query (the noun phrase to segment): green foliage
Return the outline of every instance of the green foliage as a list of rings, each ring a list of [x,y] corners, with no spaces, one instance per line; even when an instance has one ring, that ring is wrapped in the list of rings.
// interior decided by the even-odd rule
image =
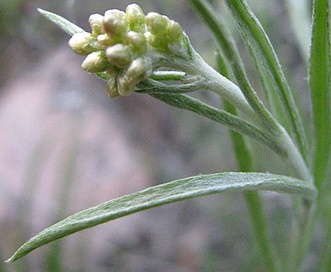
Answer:
[[[330,100],[330,54],[331,50],[330,43],[330,28],[329,24],[330,20],[329,15],[329,0],[318,0],[314,2],[314,13],[313,18],[314,22],[313,26],[312,35],[311,52],[309,72],[310,76],[310,84],[312,101],[314,130],[315,136],[314,158],[313,169],[316,185],[320,190],[325,176],[325,172],[327,168],[328,159],[330,154],[331,138],[331,114],[330,109],[331,105]]]
[[[229,172],[209,175],[201,175],[178,180],[146,189],[142,191],[118,198],[104,203],[73,215],[62,221],[46,229],[31,239],[18,250],[12,257],[9,262],[17,260],[36,248],[55,240],[90,227],[134,213],[151,208],[196,197],[218,193],[225,191],[242,190],[268,190],[302,195],[310,199],[315,199],[315,189],[310,185],[305,184],[303,181],[289,177],[258,173],[233,173]]]
[[[321,193],[326,180],[331,142],[330,95],[330,8],[328,0],[314,0],[313,7],[312,45],[309,60],[309,80],[312,104],[313,140],[308,144],[299,103],[295,99],[276,53],[264,29],[245,0],[226,0],[227,5],[239,27],[244,41],[255,63],[256,70],[268,102],[265,106],[252,86],[233,38],[228,31],[225,23],[207,0],[187,0],[210,29],[220,50],[217,56],[218,72],[207,64],[194,49],[179,24],[158,13],[149,13],[146,17],[138,5],[129,5],[125,13],[117,10],[106,11],[105,16],[93,15],[89,21],[93,33],[88,33],[56,14],[39,10],[46,17],[72,36],[69,44],[74,52],[86,56],[82,66],[86,71],[94,73],[106,82],[109,97],[128,96],[134,89],[137,94],[145,93],[171,106],[191,111],[230,128],[232,142],[240,171],[197,176],[177,180],[112,200],[73,215],[44,230],[25,243],[8,261],[14,261],[43,245],[68,235],[133,213],[187,199],[233,190],[245,191],[245,197],[252,221],[257,248],[267,271],[299,271],[312,240],[316,224],[323,210],[325,232],[325,237],[331,237],[331,212],[323,209],[324,198],[329,196],[331,186],[326,186],[326,192]],[[262,200],[256,191],[269,190],[296,195],[293,200],[296,216],[293,220],[294,230],[289,235],[288,260],[281,260],[268,236],[268,225],[265,218]],[[247,136],[268,147],[288,164],[290,173],[296,177],[254,173],[253,157],[243,135]],[[223,109],[218,109],[186,93],[207,90],[215,93],[225,101]],[[331,248],[327,242],[320,263],[321,271],[330,271]],[[285,122],[278,117],[284,115],[288,118]]]

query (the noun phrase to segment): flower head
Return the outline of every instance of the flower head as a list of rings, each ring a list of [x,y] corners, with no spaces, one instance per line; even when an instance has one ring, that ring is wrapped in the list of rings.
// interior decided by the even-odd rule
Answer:
[[[93,73],[108,73],[108,79],[106,86],[107,93],[110,97],[125,96],[129,95],[140,81],[147,79],[160,64],[161,59],[163,64],[168,57],[180,54],[183,43],[184,32],[178,23],[171,20],[167,17],[154,12],[145,15],[139,6],[133,3],[127,7],[125,12],[115,9],[106,11],[104,15],[96,14],[90,15],[89,22],[93,33],[85,32],[74,34],[69,41],[69,45],[75,53],[86,56],[82,64],[82,68],[88,72]]]

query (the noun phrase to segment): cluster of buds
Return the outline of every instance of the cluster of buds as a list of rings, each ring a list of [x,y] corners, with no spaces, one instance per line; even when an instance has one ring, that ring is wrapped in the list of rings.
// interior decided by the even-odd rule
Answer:
[[[139,6],[135,4],[131,4],[126,8],[126,12],[120,11],[115,9],[106,11],[104,15],[96,14],[90,15],[89,22],[93,33],[83,32],[74,34],[69,42],[69,46],[78,54],[86,56],[82,64],[82,68],[88,72],[93,73],[107,73],[106,93],[112,98],[129,95],[137,84],[143,80],[148,78],[159,65],[159,60],[164,59],[166,55],[173,55],[180,51],[184,35],[182,28],[178,23],[171,20],[167,17],[154,12],[145,15]]]

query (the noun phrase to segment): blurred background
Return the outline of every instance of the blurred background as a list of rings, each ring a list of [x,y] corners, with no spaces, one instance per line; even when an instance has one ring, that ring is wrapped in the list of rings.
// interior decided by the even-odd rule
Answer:
[[[27,239],[44,228],[73,213],[108,200],[157,184],[192,175],[236,170],[236,165],[231,149],[227,129],[191,113],[171,108],[148,96],[134,94],[124,99],[109,100],[104,93],[105,83],[81,70],[82,57],[75,55],[67,46],[68,36],[37,13],[37,7],[54,12],[89,30],[87,20],[91,13],[103,14],[105,10],[115,8],[123,10],[132,1],[72,0],[62,1],[40,0],[0,0],[0,254],[0,271],[9,271],[101,271],[251,271],[261,271],[260,262],[254,249],[250,224],[245,203],[240,193],[227,193],[174,204],[139,213],[81,232],[37,250],[13,264],[2,264]],[[299,20],[291,13],[293,1],[266,1],[255,0],[249,2],[267,30],[302,104],[307,102],[306,72],[305,67],[309,29],[305,24],[304,15]],[[156,11],[178,21],[188,34],[194,47],[210,64],[214,63],[215,46],[209,31],[202,24],[184,0],[136,1],[145,12]],[[271,193],[263,193],[271,224],[272,238],[281,245],[287,237],[283,230],[288,228],[292,211],[289,197]],[[286,167],[268,150],[250,141],[251,148],[256,154],[256,170],[284,173]],[[259,91],[254,68],[222,0],[212,2],[227,20],[237,39],[253,83]],[[216,105],[221,104],[216,97],[201,92],[203,97]],[[297,23],[290,28],[290,19]],[[295,32],[295,27],[302,28],[300,32]]]

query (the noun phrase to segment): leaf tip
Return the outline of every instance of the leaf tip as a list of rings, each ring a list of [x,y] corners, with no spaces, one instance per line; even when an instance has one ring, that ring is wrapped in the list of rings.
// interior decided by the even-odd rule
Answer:
[[[45,16],[47,16],[45,15],[49,13],[47,11],[40,8],[37,8],[37,10],[41,15]]]
[[[29,251],[22,250],[23,246],[21,247],[15,252],[14,253],[11,257],[3,262],[7,264],[12,263],[26,255]]]
[[[15,254],[8,259],[3,262],[6,263],[6,264],[14,262],[16,259],[14,257]]]

